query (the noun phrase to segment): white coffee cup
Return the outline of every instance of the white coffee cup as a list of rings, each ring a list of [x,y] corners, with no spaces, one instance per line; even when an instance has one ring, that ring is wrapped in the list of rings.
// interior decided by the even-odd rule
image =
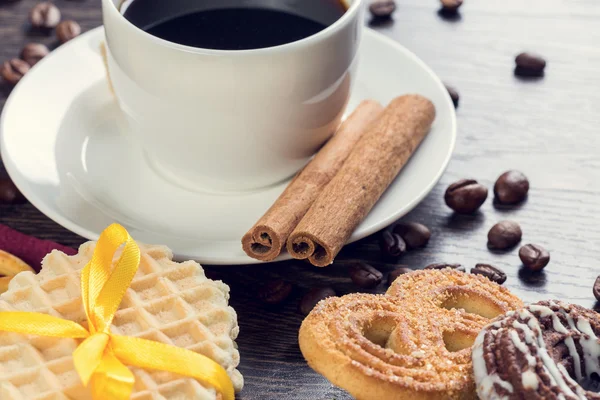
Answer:
[[[347,0],[348,10],[339,20],[322,31],[302,40],[270,48],[236,51],[212,50],[185,46],[160,39],[145,32],[128,21],[119,10],[121,0],[102,0],[104,25],[106,32],[109,73],[116,96],[131,130],[143,148],[151,165],[168,180],[194,190],[233,192],[252,190],[280,182],[296,173],[330,136],[338,125],[346,106],[354,79],[357,54],[363,23],[361,0]],[[239,4],[239,0],[223,0],[223,6]]]

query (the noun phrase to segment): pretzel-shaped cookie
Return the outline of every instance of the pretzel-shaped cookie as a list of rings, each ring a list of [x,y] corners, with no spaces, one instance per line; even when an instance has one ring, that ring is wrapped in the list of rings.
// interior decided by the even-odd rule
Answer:
[[[448,269],[419,271],[399,276],[385,295],[353,294],[321,301],[303,322],[299,336],[300,348],[309,365],[336,385],[345,389],[358,399],[476,399],[475,386],[472,375],[471,346],[480,330],[495,317],[522,306],[522,302],[507,290],[483,277]]]

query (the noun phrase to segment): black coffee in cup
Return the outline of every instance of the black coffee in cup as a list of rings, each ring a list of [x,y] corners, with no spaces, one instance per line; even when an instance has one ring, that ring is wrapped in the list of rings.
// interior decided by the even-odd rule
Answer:
[[[179,44],[200,48],[226,50],[242,50],[272,47],[300,40],[315,34],[336,22],[347,10],[345,0],[131,0],[124,3],[121,9],[125,17],[135,25],[147,32],[162,39]]]

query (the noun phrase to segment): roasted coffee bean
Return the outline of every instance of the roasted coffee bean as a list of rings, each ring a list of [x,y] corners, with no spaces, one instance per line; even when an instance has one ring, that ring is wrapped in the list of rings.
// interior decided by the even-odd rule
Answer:
[[[540,271],[547,266],[550,260],[550,256],[549,252],[542,247],[538,245],[534,244],[526,244],[519,249],[519,256],[524,266],[528,269],[534,272]]]
[[[448,85],[445,85],[446,88],[449,94],[455,108],[458,108],[459,104],[459,100],[460,98],[459,94],[455,88]]]
[[[45,45],[38,43],[28,43],[22,50],[21,55],[21,59],[28,63],[30,66],[34,66],[38,62],[47,55],[49,54],[49,49]]]
[[[475,180],[469,179],[462,179],[450,185],[446,190],[444,199],[447,205],[453,210],[458,213],[465,214],[471,214],[478,210],[488,197],[488,189],[484,186],[480,184]]]
[[[501,204],[516,204],[522,202],[527,196],[529,188],[529,182],[526,176],[518,171],[512,170],[504,173],[498,178],[494,186],[494,192],[496,200]]]
[[[391,285],[398,277],[407,273],[413,272],[413,270],[409,268],[405,267],[400,267],[390,272],[388,276],[388,284]]]
[[[427,245],[429,241],[431,236],[431,232],[425,225],[418,223],[398,223],[393,228],[393,233],[397,234],[403,239],[406,244],[407,249],[413,249],[423,247]]]
[[[44,2],[36,4],[31,10],[29,17],[32,26],[38,29],[54,29],[59,23],[61,18],[61,14],[59,9],[55,5],[50,2]]]
[[[453,13],[457,11],[459,7],[463,4],[463,0],[441,0],[442,7],[445,12],[451,12]]]
[[[369,9],[373,17],[382,19],[391,17],[396,8],[396,2],[393,0],[373,0],[370,5]]]
[[[516,246],[521,240],[522,236],[522,232],[519,224],[513,221],[506,220],[498,223],[493,226],[488,233],[488,247],[492,249],[504,250]]]
[[[406,251],[407,246],[404,240],[397,234],[390,231],[386,229],[382,232],[379,243],[382,253],[387,256],[397,257]]]
[[[487,264],[476,264],[476,266],[471,269],[471,273],[484,276],[495,283],[502,284],[506,281],[507,277],[505,273],[500,269],[491,265]]]
[[[465,272],[466,272],[466,269],[461,264],[441,263],[437,263],[433,264],[430,264],[423,269],[428,270],[442,270],[448,268],[454,269],[458,271]]]
[[[308,315],[318,302],[327,298],[336,296],[335,292],[332,288],[328,287],[321,287],[317,288],[314,288],[304,295],[300,302],[299,309],[300,312],[305,315]]]
[[[0,178],[0,204],[18,204],[23,203],[27,200],[25,198],[13,182],[13,181],[8,178]]]
[[[544,75],[544,70],[546,66],[546,62],[543,58],[538,55],[531,53],[523,52],[516,56],[515,60],[516,66],[515,70],[515,74],[519,76],[530,77],[539,77]]]
[[[291,293],[293,288],[292,284],[283,280],[279,279],[267,282],[266,284],[259,288],[258,293],[258,298],[263,302],[270,305],[275,305],[279,304],[283,302],[288,298]]]
[[[358,262],[353,264],[349,268],[349,274],[351,279],[355,285],[359,287],[368,289],[376,287],[382,280],[383,275],[380,271],[368,264],[362,262]]]
[[[76,22],[72,20],[67,20],[60,23],[56,28],[56,33],[57,37],[61,43],[65,43],[70,40],[80,35],[81,33],[81,29],[80,25]]]
[[[0,73],[3,79],[8,83],[12,85],[16,85],[30,69],[30,67],[28,63],[20,59],[15,58],[9,61],[4,62],[1,69]]]
[[[599,275],[595,282],[593,288],[593,293],[596,299],[600,302],[600,277]]]

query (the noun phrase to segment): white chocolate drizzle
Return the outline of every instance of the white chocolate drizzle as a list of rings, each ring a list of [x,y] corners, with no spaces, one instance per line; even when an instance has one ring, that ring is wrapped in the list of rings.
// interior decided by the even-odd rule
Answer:
[[[473,346],[472,355],[475,378],[476,382],[478,382],[477,391],[481,398],[496,398],[499,400],[508,400],[509,397],[497,395],[495,388],[495,383],[502,387],[510,393],[514,391],[512,384],[503,380],[496,374],[488,374],[483,353],[484,348],[483,347],[484,335],[479,334]]]
[[[521,375],[521,383],[524,389],[536,391],[540,388],[541,380],[535,370],[539,359],[542,370],[548,378],[550,385],[559,389],[558,398],[562,400],[573,399],[583,400],[587,399],[585,390],[571,377],[564,366],[555,362],[551,356],[547,347],[542,333],[543,327],[540,323],[539,318],[552,318],[552,330],[565,335],[564,342],[569,354],[572,358],[575,377],[578,381],[591,377],[593,373],[600,374],[600,340],[595,334],[588,319],[579,317],[576,322],[561,303],[549,302],[550,307],[539,304],[531,305],[515,313],[507,313],[506,318],[513,316],[519,317],[507,328],[504,324],[503,320],[497,321],[482,330],[475,341],[472,356],[478,394],[483,399],[509,399],[497,392],[497,386],[510,394],[514,393],[514,387],[510,382],[502,379],[496,372],[489,374],[485,360],[483,344],[486,334],[495,335],[508,328],[508,335],[515,349],[522,353],[528,365]],[[578,353],[575,339],[577,339],[583,354]],[[582,371],[582,357],[586,371]],[[559,308],[556,312],[549,307]],[[561,320],[561,316],[566,323],[567,327]]]
[[[534,370],[529,369],[525,371],[524,371],[522,375],[522,383],[524,388],[533,390],[537,390],[539,386],[539,382],[538,377]]]
[[[577,328],[588,337],[580,338],[580,344],[583,350],[584,356],[584,362],[588,376],[595,372],[600,375],[600,341],[596,336],[588,320],[582,318],[578,318],[577,323]]]

